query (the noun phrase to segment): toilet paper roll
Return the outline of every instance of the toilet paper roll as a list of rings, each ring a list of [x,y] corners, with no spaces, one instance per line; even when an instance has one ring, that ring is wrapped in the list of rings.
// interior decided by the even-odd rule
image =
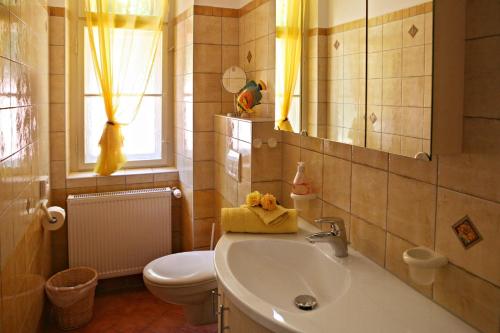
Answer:
[[[49,230],[51,231],[60,229],[63,225],[65,220],[65,210],[60,207],[54,206],[48,208],[48,211],[52,217],[51,221],[47,218],[44,218],[42,223],[45,230]]]

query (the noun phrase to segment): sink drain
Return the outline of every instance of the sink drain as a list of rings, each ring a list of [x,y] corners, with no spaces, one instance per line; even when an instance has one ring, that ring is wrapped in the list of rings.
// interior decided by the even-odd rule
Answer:
[[[295,304],[299,309],[307,311],[313,310],[317,305],[317,301],[315,297],[308,295],[299,295],[294,299]]]

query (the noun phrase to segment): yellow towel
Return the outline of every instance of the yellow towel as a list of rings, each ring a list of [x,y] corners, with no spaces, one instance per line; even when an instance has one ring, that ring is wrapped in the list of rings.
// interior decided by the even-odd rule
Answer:
[[[277,205],[277,208],[271,211],[263,209],[262,207],[253,207],[245,205],[240,206],[242,207],[246,207],[250,210],[260,218],[264,224],[269,225],[275,225],[280,223],[288,217],[288,212],[289,210],[285,208],[280,205]]]
[[[294,209],[287,210],[288,214],[286,219],[283,219],[281,223],[269,225],[264,224],[258,216],[248,208],[238,207],[240,208],[223,208],[221,211],[221,224],[224,231],[233,232],[256,233],[296,233],[298,230],[297,215],[297,211]]]

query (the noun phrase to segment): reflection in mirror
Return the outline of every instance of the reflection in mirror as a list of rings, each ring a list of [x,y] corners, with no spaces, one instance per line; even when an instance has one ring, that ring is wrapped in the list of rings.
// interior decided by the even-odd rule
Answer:
[[[317,9],[319,19],[327,13],[326,21],[326,38],[322,39],[326,44],[325,51],[318,45],[318,61],[322,55],[326,57],[327,67],[326,71],[318,66],[318,73],[326,72],[326,75],[318,76],[318,82],[322,83],[321,78],[325,78],[326,90],[326,108],[326,116],[324,120],[326,127],[322,137],[336,141],[361,146],[365,146],[365,101],[366,37],[366,0],[328,0],[318,2],[328,4],[328,9],[322,8]]]
[[[430,153],[432,90],[432,8],[432,2],[417,0],[368,0],[368,70],[367,99],[367,147],[416,158],[420,152]]]
[[[302,38],[303,43],[302,52],[301,75],[295,87],[288,117],[294,132],[306,131],[309,136],[325,138],[346,143],[365,146],[365,108],[366,28],[366,0],[311,0],[305,2],[304,28]],[[282,60],[285,56],[284,39],[280,39],[280,32],[286,24],[287,3],[294,1],[277,0],[276,20],[277,24],[276,67],[276,87],[283,83],[284,72],[287,67]],[[279,102],[282,97],[277,88],[277,119],[279,116]]]

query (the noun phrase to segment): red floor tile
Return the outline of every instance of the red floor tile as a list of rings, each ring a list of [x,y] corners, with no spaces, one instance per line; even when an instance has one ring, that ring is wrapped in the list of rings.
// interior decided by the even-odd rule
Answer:
[[[71,331],[81,333],[156,333],[213,333],[217,332],[217,324],[198,326],[188,325],[181,306],[166,303],[156,298],[145,289],[141,288],[97,295],[95,299],[94,316],[91,322],[86,326],[80,329]],[[45,333],[56,333],[65,332],[58,329],[55,323],[51,323],[42,331]]]

